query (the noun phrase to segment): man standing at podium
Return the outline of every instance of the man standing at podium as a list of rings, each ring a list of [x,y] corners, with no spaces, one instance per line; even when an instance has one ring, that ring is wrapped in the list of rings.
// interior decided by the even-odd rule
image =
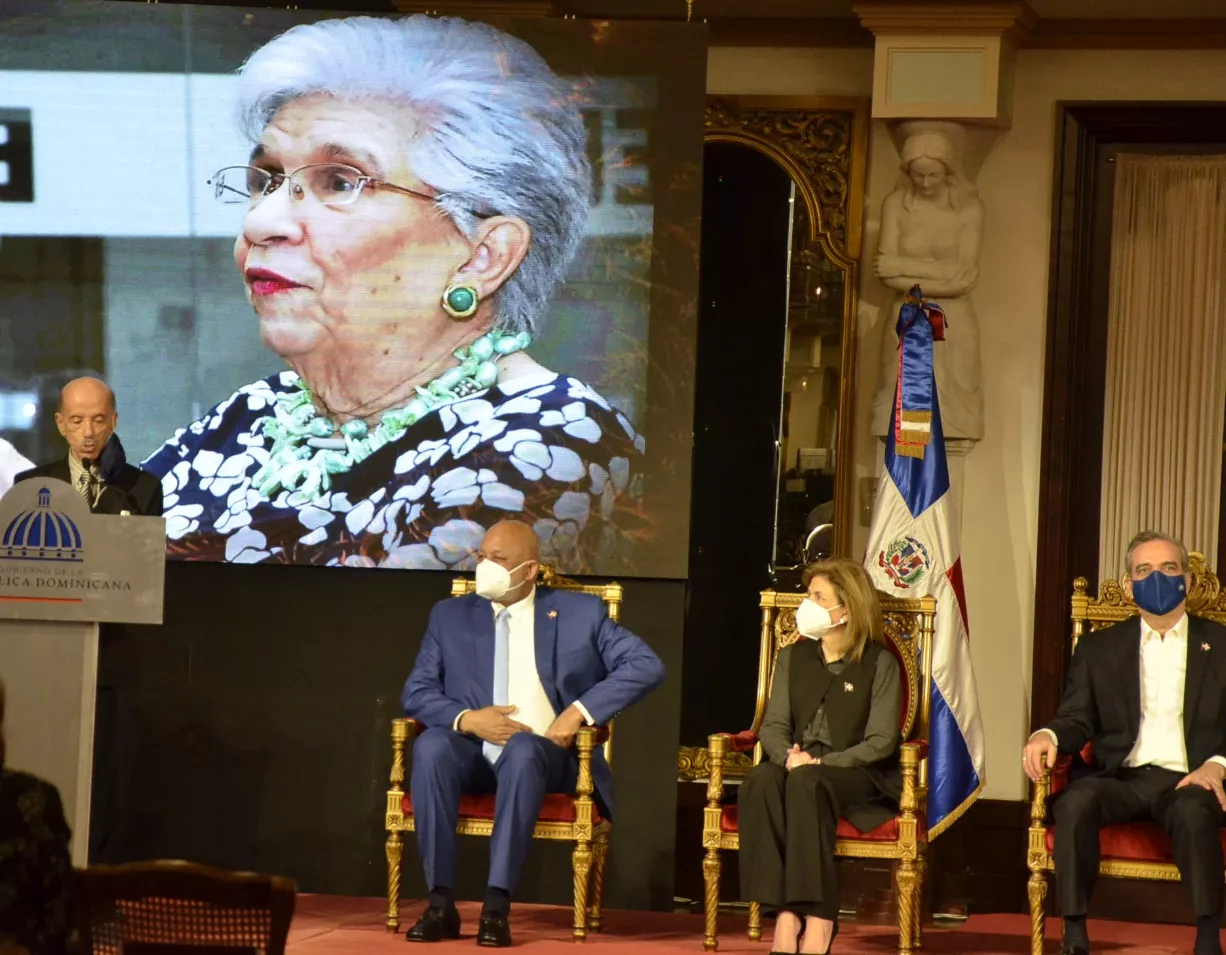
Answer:
[[[99,379],[84,376],[70,382],[61,390],[60,405],[55,416],[57,428],[68,444],[68,456],[19,473],[13,482],[39,478],[54,478],[71,484],[83,495],[94,513],[157,516],[162,515],[163,503],[161,483],[154,475],[128,464],[121,444],[114,432],[117,422],[116,402],[112,389]]]

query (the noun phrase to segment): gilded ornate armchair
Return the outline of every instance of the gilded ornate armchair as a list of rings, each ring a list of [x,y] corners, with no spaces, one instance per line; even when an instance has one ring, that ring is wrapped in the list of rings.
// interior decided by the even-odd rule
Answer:
[[[1157,822],[1135,822],[1105,826],[1100,832],[1100,877],[1127,879],[1177,881],[1181,878],[1173,859],[1169,840]],[[1033,783],[1028,846],[1028,892],[1031,921],[1031,955],[1043,955],[1048,874],[1053,872],[1054,827],[1047,822],[1049,799],[1067,786],[1072,758],[1065,756]],[[1097,600],[1087,596],[1088,580],[1079,576],[1075,581],[1071,603],[1072,633],[1070,653],[1083,633],[1113,625],[1137,614],[1138,609],[1117,580],[1102,583]],[[1187,611],[1226,625],[1226,599],[1217,576],[1206,567],[1204,555],[1192,552],[1189,557],[1191,584],[1187,597]],[[1088,761],[1092,758],[1092,744],[1087,744],[1081,755]],[[1222,839],[1226,846],[1226,829]]]
[[[573,936],[576,941],[585,941],[588,929],[601,931],[604,882],[611,822],[602,816],[594,799],[591,766],[595,746],[603,744],[605,757],[611,767],[613,723],[605,727],[582,727],[575,738],[580,762],[576,795],[558,794],[547,795],[533,834],[533,838],[573,842],[574,908]],[[388,932],[398,931],[403,833],[415,831],[411,794],[404,791],[406,753],[416,735],[427,727],[414,719],[401,718],[392,721],[392,764],[386,810],[388,885]],[[493,827],[495,795],[462,796],[457,831],[461,835],[490,837]],[[610,619],[618,620],[624,593],[621,584],[584,585],[554,574],[552,568],[542,567],[537,581],[540,586],[593,594],[606,602]],[[475,581],[459,577],[452,582],[453,598],[474,592]]]
[[[888,649],[899,659],[904,676],[901,715],[902,744],[900,758],[904,784],[898,817],[864,834],[843,819],[838,824],[835,853],[840,856],[895,860],[900,935],[899,952],[909,955],[920,945],[921,894],[927,844],[926,804],[927,800],[926,757],[931,678],[931,651],[936,605],[934,598],[904,599],[882,596]],[[730,752],[751,753],[754,766],[763,756],[757,734],[764,715],[777,653],[798,638],[794,614],[804,595],[767,591],[761,593],[762,624],[757,697],[752,728],[736,734],[713,734],[709,739],[709,778],[704,818],[705,950],[718,948],[717,924],[721,862],[720,850],[739,850],[738,806],[721,804],[724,790],[724,764]],[[754,942],[761,938],[761,904],[750,900],[748,937]]]

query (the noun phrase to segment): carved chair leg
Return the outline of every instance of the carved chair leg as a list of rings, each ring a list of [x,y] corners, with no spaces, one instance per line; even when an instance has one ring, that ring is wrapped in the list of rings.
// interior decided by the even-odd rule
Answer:
[[[756,942],[761,940],[762,934],[762,911],[760,902],[749,902],[749,914],[748,937],[750,941]]]
[[[706,852],[702,864],[704,879],[704,950],[715,951],[718,947],[717,927],[721,863],[718,849],[711,845]]]
[[[899,924],[899,955],[913,955],[915,947],[914,932],[916,919],[915,910],[918,903],[917,893],[918,875],[915,859],[905,857],[899,860],[896,876],[896,889]]]
[[[921,852],[917,859],[917,878],[916,903],[914,907],[913,946],[917,950],[923,947],[922,929],[924,918],[924,904],[927,897],[925,891],[925,883],[927,864],[922,845]]]
[[[389,933],[397,933],[400,926],[399,912],[400,898],[401,871],[403,852],[403,839],[400,831],[391,831],[388,836],[385,847],[388,871],[388,911],[386,926]]]
[[[601,932],[603,928],[602,914],[606,864],[609,850],[608,833],[604,830],[595,839],[593,848],[594,852],[590,914],[589,919],[589,927],[592,931]]]
[[[574,916],[573,939],[577,942],[586,941],[588,922],[588,898],[593,858],[593,852],[590,839],[576,839],[572,855],[574,903]]]
[[[1043,955],[1045,928],[1045,903],[1047,891],[1047,879],[1045,873],[1033,868],[1027,884],[1029,905],[1031,920],[1031,955]]]

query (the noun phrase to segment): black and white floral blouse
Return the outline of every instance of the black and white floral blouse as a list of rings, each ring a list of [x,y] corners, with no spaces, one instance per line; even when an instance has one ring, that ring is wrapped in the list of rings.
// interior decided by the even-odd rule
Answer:
[[[162,479],[170,558],[246,563],[269,562],[431,569],[469,569],[487,528],[500,519],[515,518],[533,525],[542,543],[542,560],[564,573],[618,573],[631,569],[630,549],[649,532],[642,510],[642,440],[625,416],[579,380],[551,374],[501,385],[440,408],[345,473],[333,475],[331,491],[314,500],[299,491],[280,490],[271,500],[262,500],[251,479],[267,460],[272,441],[260,432],[260,422],[271,415],[277,395],[296,389],[298,375],[287,370],[242,388],[188,427],[180,430],[141,466]]]

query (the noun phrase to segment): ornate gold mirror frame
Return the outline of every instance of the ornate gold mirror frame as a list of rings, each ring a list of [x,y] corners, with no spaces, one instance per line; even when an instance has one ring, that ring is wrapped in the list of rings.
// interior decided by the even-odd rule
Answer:
[[[799,251],[821,252],[843,275],[842,330],[836,443],[833,553],[850,556],[853,523],[856,518],[853,456],[856,328],[869,117],[869,102],[854,99],[786,96],[710,96],[705,112],[705,141],[741,144],[766,154],[788,174],[805,206],[808,235],[793,235],[792,254],[793,268]],[[694,781],[708,778],[707,747],[680,747],[677,770],[680,779]],[[742,777],[752,765],[747,754],[731,754],[724,771],[726,777]]]
[[[869,102],[855,99],[787,96],[709,96],[705,116],[704,141],[736,143],[758,150],[774,160],[790,176],[805,206],[808,235],[793,235],[792,259],[795,264],[798,250],[820,250],[843,275],[842,338],[835,459],[834,529],[833,554],[850,555],[855,512],[853,460],[856,326],[869,115]]]

